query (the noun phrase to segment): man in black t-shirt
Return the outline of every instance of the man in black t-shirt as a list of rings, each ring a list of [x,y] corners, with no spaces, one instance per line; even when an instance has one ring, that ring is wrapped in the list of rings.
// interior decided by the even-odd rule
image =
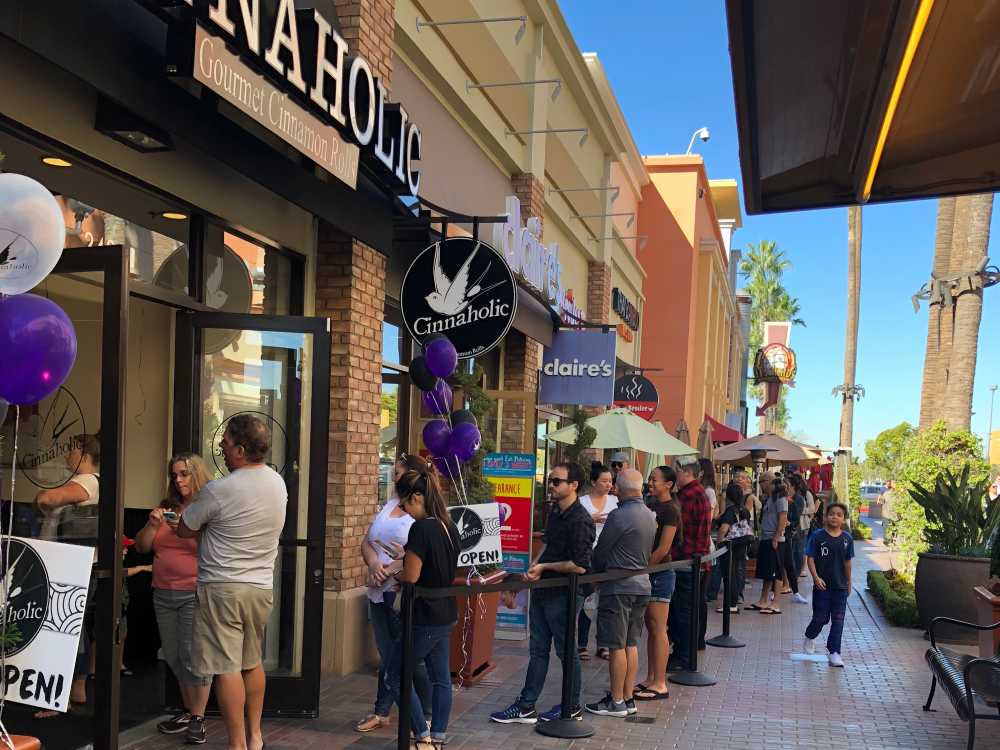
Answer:
[[[583,467],[574,461],[555,464],[550,473],[549,490],[553,505],[543,539],[545,547],[525,575],[530,580],[564,577],[569,573],[586,574],[591,567],[596,528],[591,516],[577,499],[577,492],[585,478]],[[532,592],[529,608],[530,631],[529,661],[525,685],[518,699],[505,710],[491,714],[491,720],[501,723],[535,724],[539,719],[545,721],[562,718],[562,705],[558,704],[540,716],[534,706],[545,684],[550,652],[554,642],[557,655],[562,661],[565,650],[566,615],[568,590],[566,586],[538,588]],[[567,718],[582,719],[580,700],[582,673],[578,652],[573,648],[573,703]],[[576,615],[582,609],[585,598],[576,591]]]

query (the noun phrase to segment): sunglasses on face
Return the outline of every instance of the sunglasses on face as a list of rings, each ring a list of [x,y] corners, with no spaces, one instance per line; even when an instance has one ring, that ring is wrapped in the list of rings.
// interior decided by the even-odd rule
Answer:
[[[568,483],[568,479],[550,477],[548,481],[549,485],[558,487],[561,483]]]
[[[623,463],[621,462],[612,462],[611,465],[612,468],[617,468],[619,469],[623,467]]]

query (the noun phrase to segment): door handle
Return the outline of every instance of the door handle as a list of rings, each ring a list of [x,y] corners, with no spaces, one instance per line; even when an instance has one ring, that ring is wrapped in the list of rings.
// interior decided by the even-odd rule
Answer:
[[[322,585],[323,571],[322,569],[314,569],[314,585],[318,587]]]

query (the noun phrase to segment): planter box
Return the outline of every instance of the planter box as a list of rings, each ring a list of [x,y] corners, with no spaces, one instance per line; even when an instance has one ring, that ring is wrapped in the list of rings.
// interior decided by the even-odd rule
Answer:
[[[1000,622],[1000,597],[993,594],[983,587],[974,588],[978,619],[975,623],[981,626],[989,626]],[[1000,648],[1000,629],[992,631],[979,631],[979,657],[985,659],[993,657]],[[987,701],[992,708],[997,706],[996,701]]]
[[[450,635],[450,669],[453,683],[467,687],[475,684],[497,666],[492,659],[499,593],[491,593],[456,597],[459,615],[458,620]],[[468,582],[470,590],[480,585],[499,583],[508,574],[501,570],[484,576],[482,581],[475,578]],[[467,582],[465,577],[455,579],[454,586],[465,586]]]
[[[922,624],[926,631],[934,617],[944,616],[972,623],[977,622],[976,585],[989,578],[989,558],[973,558],[927,553],[920,553],[914,581],[916,603]],[[936,640],[946,643],[975,645],[979,642],[973,631],[945,624],[936,629]]]

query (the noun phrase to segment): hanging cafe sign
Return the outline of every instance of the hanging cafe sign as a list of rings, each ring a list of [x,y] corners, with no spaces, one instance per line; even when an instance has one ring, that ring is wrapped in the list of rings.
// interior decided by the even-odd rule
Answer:
[[[772,343],[760,349],[755,358],[753,368],[755,384],[766,382],[779,382],[785,384],[793,384],[796,373],[796,360],[794,352],[784,345],[779,343]]]
[[[172,26],[168,38],[167,75],[193,78],[352,188],[356,186],[359,155],[371,163],[389,190],[417,195],[420,178],[412,163],[420,158],[422,134],[401,104],[388,104],[388,92],[363,56],[347,58],[347,43],[318,9],[296,9],[293,0],[262,3],[258,0],[184,0],[195,9],[197,20]]]
[[[468,238],[449,238],[428,247],[416,257],[404,277],[400,293],[400,305],[405,326],[412,337],[421,345],[429,334],[444,334],[454,346],[460,359],[467,359],[486,353],[502,340],[512,324],[517,306],[517,291],[512,271],[496,250],[481,241]]]

